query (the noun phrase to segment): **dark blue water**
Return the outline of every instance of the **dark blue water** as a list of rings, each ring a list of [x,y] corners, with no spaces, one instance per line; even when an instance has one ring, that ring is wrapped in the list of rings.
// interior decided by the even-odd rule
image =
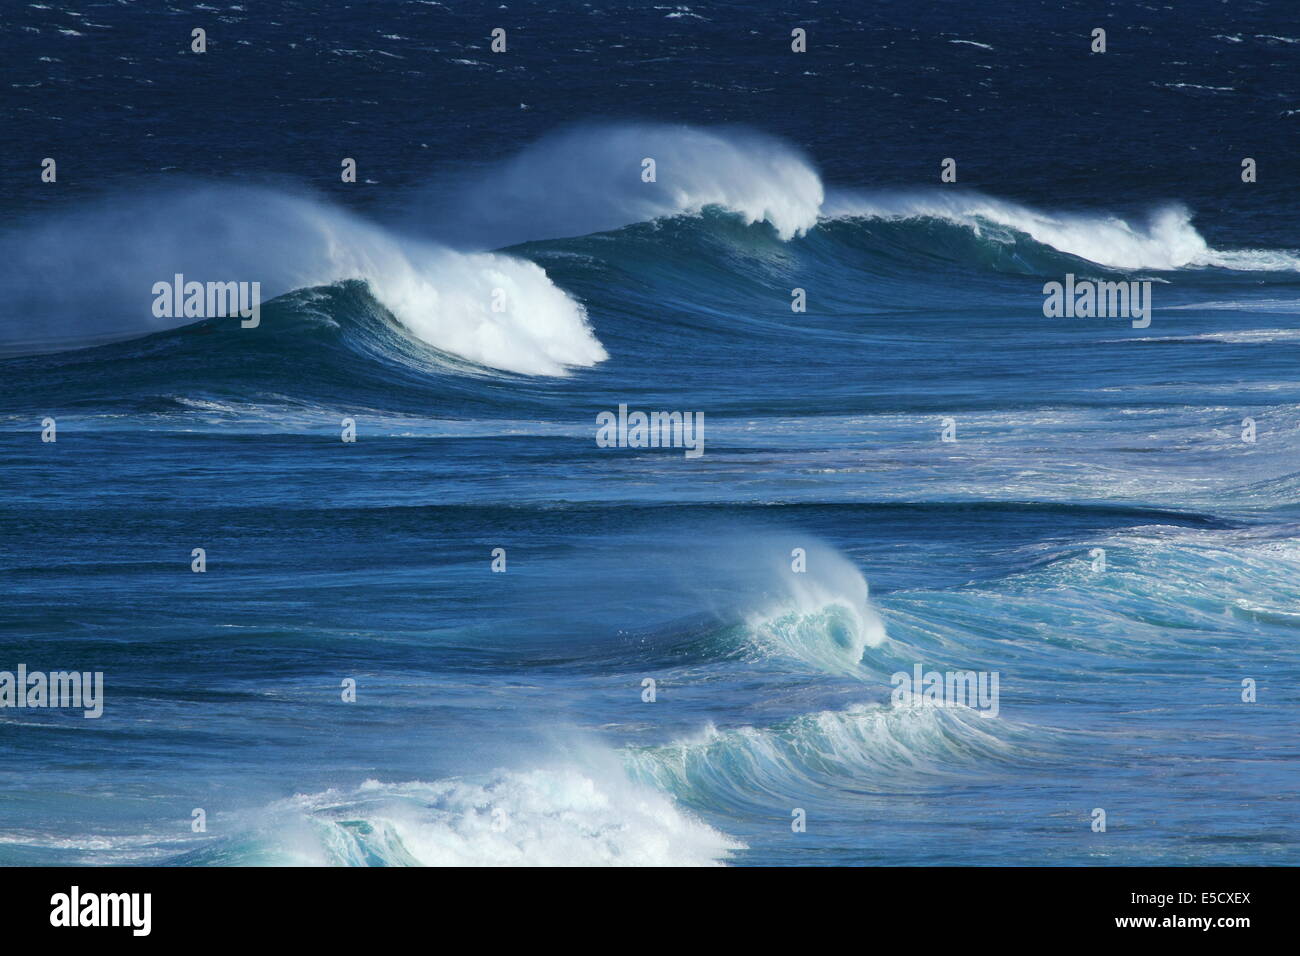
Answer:
[[[1300,680],[1300,235],[1297,230],[1300,17],[1286,4],[1011,3],[994,12],[956,3],[819,4],[797,17],[778,5],[380,4],[58,4],[6,8],[0,65],[0,671],[103,671],[104,711],[0,707],[0,863],[351,864],[1297,864],[1295,733]],[[154,317],[151,286],[174,277],[261,282],[261,319]],[[1151,283],[1150,326],[1121,317],[1045,318],[1043,286],[1066,278]],[[618,409],[704,413],[704,450],[600,446],[597,416]],[[998,708],[894,704],[892,676],[915,667],[999,675]],[[1089,53],[1093,27],[1107,29],[1107,53]],[[808,53],[790,52],[792,28],[808,30]],[[192,28],[207,29],[208,52],[190,53]],[[957,159],[957,183],[939,182],[943,158]],[[357,182],[340,182],[342,158],[357,160]]]

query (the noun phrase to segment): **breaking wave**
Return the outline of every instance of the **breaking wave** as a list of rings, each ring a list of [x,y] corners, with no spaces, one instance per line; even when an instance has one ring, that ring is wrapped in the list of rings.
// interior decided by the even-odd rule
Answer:
[[[208,185],[198,189],[107,201],[81,213],[58,217],[32,230],[11,230],[0,237],[0,286],[7,294],[12,320],[0,322],[0,350],[35,351],[52,342],[65,347],[117,337],[133,337],[193,320],[154,318],[152,285],[181,273],[188,281],[260,281],[263,302],[293,290],[361,279],[410,335],[438,349],[491,368],[527,374],[560,375],[569,367],[594,365],[608,357],[588,324],[585,307],[552,283],[541,266],[503,253],[460,253],[424,239],[400,235],[314,197],[261,188]]]
[[[1192,212],[1180,203],[1158,208],[1144,220],[1128,219],[1106,212],[1049,212],[967,191],[876,194],[848,191],[835,192],[828,200],[822,214],[828,219],[940,220],[963,226],[996,241],[1020,234],[1059,251],[1100,265],[1123,270],[1170,270],[1211,267],[1240,271],[1300,271],[1300,254],[1289,250],[1213,250],[1192,224]]]

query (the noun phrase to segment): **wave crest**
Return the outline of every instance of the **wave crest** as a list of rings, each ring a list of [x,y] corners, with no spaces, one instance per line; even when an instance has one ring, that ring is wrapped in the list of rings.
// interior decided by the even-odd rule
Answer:
[[[1188,267],[1215,267],[1240,271],[1300,271],[1300,257],[1291,251],[1254,249],[1213,250],[1191,223],[1192,213],[1182,204],[1172,204],[1156,209],[1145,222],[1127,220],[1111,213],[1048,212],[975,193],[954,191],[877,194],[845,190],[831,194],[822,212],[828,219],[937,219],[973,229],[978,234],[991,233],[995,239],[999,228],[1026,235],[1044,245],[1100,265],[1123,270],[1175,270]]]
[[[811,161],[793,146],[772,137],[744,129],[705,129],[683,125],[626,124],[578,126],[546,137],[475,178],[435,187],[423,213],[427,220],[435,212],[453,239],[495,247],[537,239],[584,235],[671,216],[698,214],[706,207],[717,206],[743,217],[748,223],[769,222],[782,239],[790,239],[815,226],[824,198],[823,184]],[[642,181],[642,162],[648,158],[655,161],[655,182]]]
[[[263,302],[293,290],[353,279],[365,280],[376,298],[413,335],[436,348],[487,367],[526,374],[560,375],[569,367],[594,365],[608,356],[588,325],[584,307],[557,287],[537,264],[497,253],[460,253],[419,238],[402,236],[313,197],[256,187],[207,186],[187,191],[119,198],[81,213],[56,218],[33,230],[11,230],[0,237],[0,281],[21,321],[0,324],[0,348],[15,352],[44,340],[74,343],[137,335],[187,323],[189,318],[154,318],[152,285],[181,273],[190,281],[260,281]]]
[[[1050,732],[1020,727],[1003,720],[988,720],[965,708],[931,705],[898,708],[860,703],[844,710],[807,713],[770,728],[741,727],[720,732],[710,724],[697,736],[666,745],[629,750],[625,760],[634,779],[644,780],[693,805],[732,810],[779,805],[783,798],[843,787],[874,793],[910,791],[959,776],[986,774],[1050,755]]]

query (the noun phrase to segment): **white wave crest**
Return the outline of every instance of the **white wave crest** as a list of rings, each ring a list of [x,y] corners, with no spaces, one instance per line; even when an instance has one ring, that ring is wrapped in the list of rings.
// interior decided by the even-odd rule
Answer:
[[[809,570],[793,574],[783,558],[770,571],[769,586],[779,589],[780,597],[765,607],[746,615],[745,626],[750,645],[761,654],[774,654],[799,660],[827,673],[865,677],[861,664],[867,648],[879,648],[888,642],[885,625],[870,603],[868,583],[854,563],[831,547],[815,541],[804,541]]]
[[[665,217],[697,213],[707,206],[718,206],[742,216],[749,223],[766,221],[786,240],[814,227],[824,196],[823,184],[811,161],[793,146],[766,135],[739,129],[704,129],[682,125],[627,123],[579,126],[544,138],[471,180],[433,186],[431,199],[441,227],[431,219],[429,228],[481,246],[497,247],[534,239],[583,235]],[[655,161],[655,181],[643,181],[643,160]]]
[[[117,199],[80,214],[59,217],[31,230],[11,230],[0,237],[0,285],[11,298],[13,321],[0,322],[0,347],[15,352],[24,342],[63,341],[134,335],[191,322],[152,316],[153,284],[183,273],[187,281],[259,281],[263,302],[291,290],[349,279],[366,280],[376,298],[416,337],[437,348],[491,368],[527,374],[560,375],[570,366],[590,366],[608,357],[587,323],[584,307],[555,286],[538,265],[502,254],[456,252],[423,239],[402,236],[315,198],[263,188],[206,186],[188,191]]]
[[[524,772],[501,771],[478,782],[461,779],[393,784],[368,781],[357,789],[297,796],[270,809],[267,829],[275,831],[281,862],[294,865],[489,866],[681,866],[718,865],[742,845],[678,809],[671,798],[646,786],[630,782],[617,767],[607,774],[597,774],[589,767],[542,769]]]
[[[1226,344],[1270,344],[1300,341],[1300,329],[1245,329],[1231,331],[1200,333],[1191,333],[1180,335],[1137,337],[1126,340],[1132,342],[1216,342]]]
[[[773,797],[821,791],[828,783],[873,792],[908,790],[955,775],[989,773],[997,765],[1047,755],[1051,734],[999,720],[987,720],[965,707],[947,707],[927,702],[904,708],[861,703],[840,711],[823,711],[801,715],[777,726],[761,728],[747,726],[721,731],[710,725],[695,736],[663,746],[628,750],[625,760],[632,775],[686,799],[728,804],[770,804]]]
[[[1048,212],[970,192],[918,192],[895,194],[874,194],[838,190],[828,198],[822,214],[827,218],[907,219],[926,218],[943,220],[977,230],[1003,226],[1058,250],[1101,265],[1124,270],[1150,269],[1173,270],[1188,267],[1214,267],[1242,271],[1300,271],[1300,255],[1293,251],[1256,249],[1213,250],[1192,224],[1190,210],[1177,203],[1156,209],[1144,223],[1105,213]]]
[[[766,653],[773,653],[803,661],[824,672],[843,675],[866,676],[860,666],[866,649],[880,647],[887,639],[884,623],[864,599],[859,602],[809,588],[791,605],[785,605],[761,614],[752,615],[747,622],[752,644]]]

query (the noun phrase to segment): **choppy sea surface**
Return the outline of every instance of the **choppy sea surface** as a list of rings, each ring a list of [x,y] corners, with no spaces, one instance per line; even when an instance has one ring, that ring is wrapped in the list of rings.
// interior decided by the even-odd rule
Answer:
[[[103,671],[104,712],[0,707],[0,864],[321,865],[559,864],[903,865],[1296,864],[1300,601],[1300,159],[1300,21],[1286,4],[1015,3],[1002,8],[759,4],[254,4],[58,3],[11,4],[0,44],[0,670]],[[152,284],[186,279],[261,281],[261,321],[154,317]],[[1152,319],[1044,317],[1043,285],[1066,278],[1151,283]],[[704,413],[704,452],[597,445],[597,415],[619,409]],[[999,675],[997,711],[894,703],[892,674],[922,669]],[[207,29],[208,52],[190,53],[191,28]],[[1088,52],[1093,27],[1107,29],[1107,53]],[[807,29],[808,53],[790,51],[791,28]],[[945,157],[957,159],[957,183],[939,182]]]

